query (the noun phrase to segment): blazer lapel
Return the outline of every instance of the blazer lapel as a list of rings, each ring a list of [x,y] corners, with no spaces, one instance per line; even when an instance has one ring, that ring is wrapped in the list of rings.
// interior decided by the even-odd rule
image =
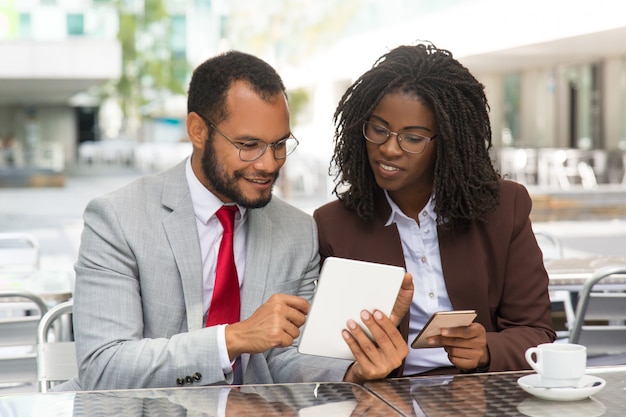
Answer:
[[[185,175],[185,163],[184,161],[171,170],[172,175],[167,176],[164,183],[162,201],[163,206],[171,210],[171,214],[163,219],[163,226],[171,247],[181,278],[185,305],[187,313],[187,325],[189,331],[197,330],[203,327],[203,293],[202,264],[196,222],[191,198]]]
[[[248,209],[247,236],[247,245],[246,262],[241,305],[241,320],[247,319],[256,309],[265,292],[267,279],[269,275],[269,264],[268,260],[271,254],[271,244],[270,246],[272,232],[271,227],[271,223],[265,212],[265,209]],[[271,209],[271,202],[267,209]]]
[[[269,275],[269,264],[268,260],[271,254],[271,245],[267,242],[270,242],[272,233],[270,221],[266,214],[264,209],[247,209],[248,218],[247,223],[247,243],[246,262],[241,302],[240,320],[244,320],[251,316],[261,303],[265,292],[267,279]],[[241,354],[241,362],[243,378],[245,383],[249,383],[258,382],[251,379],[248,375],[248,365],[251,359],[251,355],[247,354]],[[251,369],[252,374],[262,372],[262,369]]]

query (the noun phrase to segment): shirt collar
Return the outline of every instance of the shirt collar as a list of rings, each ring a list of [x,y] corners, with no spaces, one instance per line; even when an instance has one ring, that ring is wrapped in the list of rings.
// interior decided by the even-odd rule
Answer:
[[[386,227],[394,223],[396,223],[399,218],[406,219],[410,219],[399,207],[391,198],[386,190],[384,190],[384,194],[391,209],[390,215],[385,224]],[[435,206],[433,197],[432,193],[428,201],[425,206],[420,213],[420,217],[425,215],[429,218],[434,221],[436,220]]]
[[[196,176],[191,166],[191,156],[187,160],[185,171],[195,215],[200,222],[206,224],[212,216],[214,216],[218,209],[224,205],[224,203],[203,185]],[[246,213],[246,209],[238,205],[239,219],[243,219]]]

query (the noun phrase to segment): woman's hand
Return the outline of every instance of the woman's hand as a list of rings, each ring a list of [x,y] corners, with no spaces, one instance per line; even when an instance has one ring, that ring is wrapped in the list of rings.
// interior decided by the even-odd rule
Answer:
[[[399,367],[408,353],[408,345],[394,323],[380,311],[376,310],[373,315],[366,311],[361,312],[361,319],[373,336],[374,342],[354,320],[349,320],[347,324],[348,329],[343,331],[343,337],[350,348],[356,360],[345,375],[344,381],[362,384],[366,381],[385,378],[390,372]]]
[[[409,311],[411,304],[414,290],[414,286],[411,274],[406,272],[404,276],[402,284],[397,298],[390,316],[391,320],[397,327],[402,319]]]
[[[486,329],[480,324],[475,322],[468,326],[442,329],[440,336],[436,336],[428,339],[429,344],[440,345],[444,347],[452,364],[458,368],[464,370],[470,370],[478,368],[484,368],[488,366],[490,362],[490,354],[487,346]]]

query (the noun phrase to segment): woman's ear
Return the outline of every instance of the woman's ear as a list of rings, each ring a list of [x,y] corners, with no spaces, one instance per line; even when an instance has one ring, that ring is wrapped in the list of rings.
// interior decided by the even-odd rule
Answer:
[[[194,112],[190,112],[187,117],[186,126],[189,139],[195,148],[202,148],[208,136],[208,130],[207,126],[204,121],[199,115]]]

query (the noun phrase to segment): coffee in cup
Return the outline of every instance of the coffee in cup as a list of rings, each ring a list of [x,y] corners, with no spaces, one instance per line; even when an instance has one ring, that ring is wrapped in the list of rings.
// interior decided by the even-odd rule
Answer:
[[[530,348],[525,352],[526,359],[529,364],[540,376],[543,387],[562,387],[577,386],[580,380],[585,375],[586,361],[586,347],[582,345],[565,343],[546,343]]]

